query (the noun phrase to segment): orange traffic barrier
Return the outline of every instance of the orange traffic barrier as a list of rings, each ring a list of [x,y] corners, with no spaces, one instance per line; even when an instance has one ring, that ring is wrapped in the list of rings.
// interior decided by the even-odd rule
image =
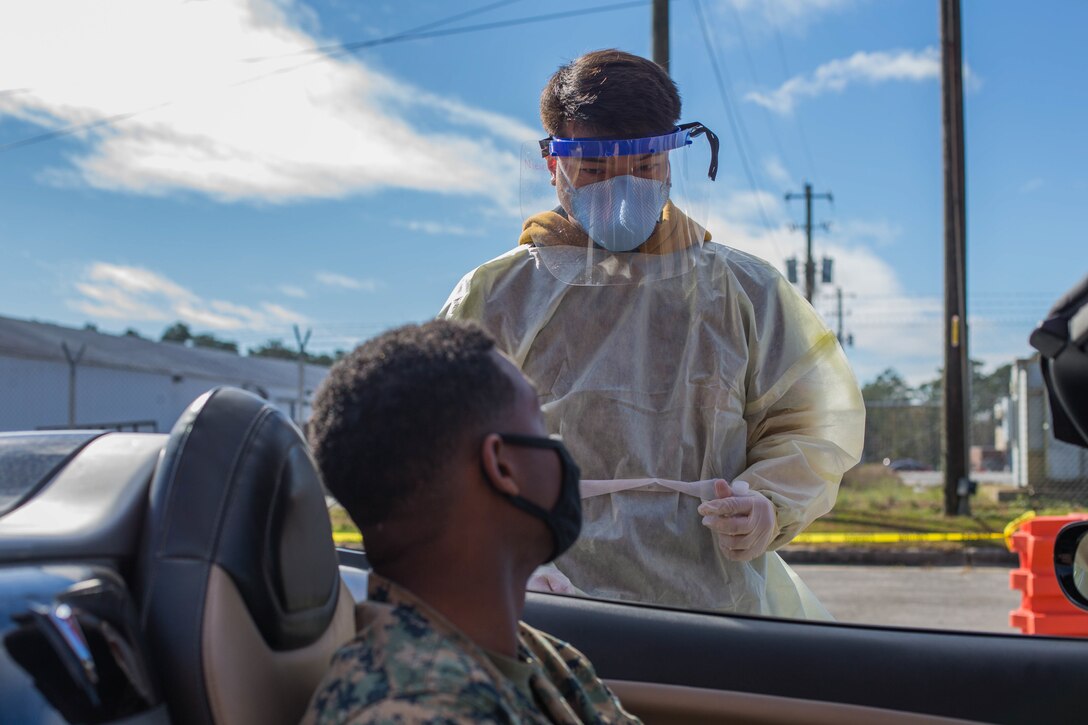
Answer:
[[[1040,516],[1024,521],[1016,532],[1011,534],[1009,548],[1019,554],[1020,568],[1010,572],[1010,588],[1022,592],[1021,607],[1010,613],[1010,625],[1019,629],[1026,634],[1088,637],[1088,614],[1069,602],[1062,593],[1054,572],[1054,542],[1059,531],[1068,523],[1088,519],[1088,514],[1071,514],[1067,516]]]

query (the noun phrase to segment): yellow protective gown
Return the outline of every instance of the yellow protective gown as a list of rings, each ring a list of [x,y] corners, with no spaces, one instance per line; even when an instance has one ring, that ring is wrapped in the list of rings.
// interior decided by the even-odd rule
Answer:
[[[686,254],[682,273],[660,276],[626,272],[622,284],[569,284],[556,277],[542,258],[550,244],[579,244],[577,231],[562,216],[549,212],[527,220],[521,245],[464,276],[439,316],[480,322],[537,387],[549,431],[560,434],[582,471],[584,528],[578,543],[554,564],[580,590],[590,596],[682,607],[801,618],[830,618],[813,594],[773,551],[746,563],[726,560],[696,509],[702,500],[714,498],[712,480],[743,481],[774,503],[779,531],[769,549],[781,547],[834,504],[841,475],[861,457],[865,410],[858,386],[836,339],[805,300],[776,270],[760,259],[711,241],[680,252],[664,247],[659,254]]]

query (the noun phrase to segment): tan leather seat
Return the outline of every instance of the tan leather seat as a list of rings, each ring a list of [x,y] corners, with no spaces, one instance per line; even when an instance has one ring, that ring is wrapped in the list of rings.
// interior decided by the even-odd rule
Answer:
[[[298,430],[280,411],[252,394],[233,388],[218,388],[195,401],[176,423],[152,482],[149,511],[137,572],[141,619],[174,723],[297,723],[335,650],[354,635],[354,601],[340,578],[322,487],[305,443]]]

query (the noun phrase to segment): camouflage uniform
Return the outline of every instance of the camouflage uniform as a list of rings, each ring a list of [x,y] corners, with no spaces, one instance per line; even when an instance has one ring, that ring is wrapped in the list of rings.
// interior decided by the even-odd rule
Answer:
[[[372,573],[360,633],[334,655],[331,668],[315,693],[303,722],[316,724],[337,723],[636,723],[640,720],[627,713],[581,653],[568,644],[519,622],[518,661],[532,670],[525,689],[519,687],[503,674],[485,651],[433,609],[406,590]]]

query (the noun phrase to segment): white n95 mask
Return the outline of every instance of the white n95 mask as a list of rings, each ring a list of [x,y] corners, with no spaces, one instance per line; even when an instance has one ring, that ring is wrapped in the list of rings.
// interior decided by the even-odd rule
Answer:
[[[670,192],[670,184],[665,181],[626,175],[618,175],[602,181],[571,189],[570,194],[571,213],[578,223],[595,243],[612,252],[629,252],[644,243],[653,233]]]

